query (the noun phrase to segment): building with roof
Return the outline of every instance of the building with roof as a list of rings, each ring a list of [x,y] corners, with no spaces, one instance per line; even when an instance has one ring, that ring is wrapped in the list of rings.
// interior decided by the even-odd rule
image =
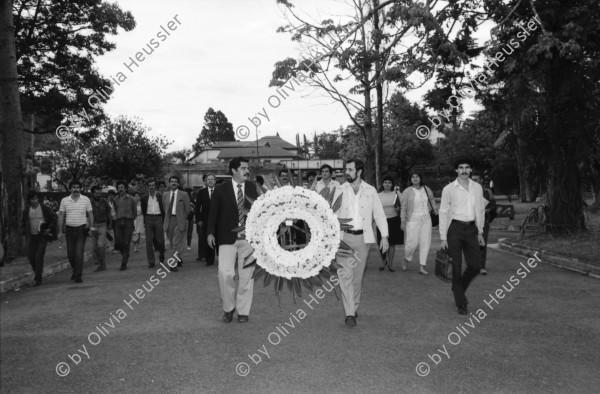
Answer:
[[[275,135],[262,137],[257,141],[230,141],[216,142],[213,146],[198,153],[194,153],[187,159],[187,163],[192,164],[207,164],[212,163],[227,162],[233,158],[241,156],[253,161],[263,163],[278,163],[282,161],[297,160],[303,159],[304,153],[303,149],[292,144]]]

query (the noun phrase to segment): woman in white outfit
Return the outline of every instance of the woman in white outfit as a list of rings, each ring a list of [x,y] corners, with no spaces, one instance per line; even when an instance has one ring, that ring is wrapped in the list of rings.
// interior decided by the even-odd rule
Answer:
[[[431,244],[432,224],[429,210],[433,209],[437,213],[435,202],[431,189],[424,185],[421,176],[417,173],[412,173],[410,178],[411,186],[404,190],[402,194],[401,207],[401,227],[405,235],[405,256],[402,266],[403,271],[407,270],[407,265],[412,261],[414,253],[419,245],[420,274],[427,275],[428,273],[425,268]]]

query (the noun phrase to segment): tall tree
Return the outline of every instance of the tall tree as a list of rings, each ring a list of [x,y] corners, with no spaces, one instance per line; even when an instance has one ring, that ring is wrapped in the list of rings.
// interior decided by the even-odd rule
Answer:
[[[22,177],[24,173],[24,163],[21,126],[22,128],[21,107],[19,98],[17,65],[16,61],[13,16],[11,12],[12,0],[0,0],[0,139],[1,164],[0,171],[0,239],[3,251],[1,265],[17,256],[21,248],[21,223],[20,216],[23,209]]]
[[[193,146],[194,151],[198,153],[207,148],[211,147],[215,142],[222,141],[235,141],[235,136],[232,125],[224,114],[220,110],[215,112],[211,106],[207,111],[204,117],[204,125],[198,137],[196,142]]]
[[[296,77],[303,82],[307,77],[299,74],[301,70],[309,70],[309,84],[320,89],[343,106],[362,136],[366,149],[366,178],[368,182],[379,184],[382,162],[379,158],[382,150],[383,117],[387,87],[391,82],[404,89],[411,89],[423,83],[413,84],[409,78],[414,71],[427,80],[434,74],[437,60],[441,53],[457,62],[459,58],[466,59],[468,55],[460,51],[453,41],[455,36],[468,36],[476,27],[476,20],[482,16],[476,9],[477,1],[453,2],[441,5],[436,2],[357,0],[349,5],[351,14],[342,22],[336,23],[331,19],[326,19],[319,23],[309,21],[294,10],[290,0],[278,0],[291,15],[289,24],[280,28],[279,32],[290,32],[292,40],[301,42],[307,50],[310,60],[289,58],[276,64],[270,86],[281,86],[287,84],[288,79]],[[342,80],[356,83],[349,90],[339,85]],[[378,115],[374,134],[373,115]],[[375,90],[375,105],[371,96]]]
[[[128,180],[136,179],[138,175],[155,176],[162,173],[163,163],[162,159],[170,142],[161,137],[151,137],[149,133],[150,129],[143,125],[139,119],[132,119],[121,116],[113,121],[107,122],[104,127],[97,143],[90,147],[89,152],[90,159],[93,164],[90,170],[90,175],[109,180],[121,179]]]
[[[316,155],[320,159],[340,159],[340,153],[343,147],[342,142],[340,138],[340,131],[329,133],[323,133],[315,135],[315,139],[313,143],[313,149]]]

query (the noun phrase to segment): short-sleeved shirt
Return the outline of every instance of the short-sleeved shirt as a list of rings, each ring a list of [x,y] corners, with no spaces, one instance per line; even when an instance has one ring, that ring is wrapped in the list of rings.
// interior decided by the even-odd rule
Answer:
[[[73,200],[72,196],[68,196],[63,198],[60,205],[59,212],[64,212],[66,215],[66,226],[77,227],[87,224],[86,215],[87,212],[92,212],[92,206],[89,198],[81,194],[77,201]]]

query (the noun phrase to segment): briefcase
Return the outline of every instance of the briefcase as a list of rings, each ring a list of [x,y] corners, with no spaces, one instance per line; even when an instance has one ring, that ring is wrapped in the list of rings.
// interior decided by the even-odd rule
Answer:
[[[445,249],[441,249],[436,253],[435,266],[435,276],[441,280],[445,282],[452,282],[452,260],[448,253]]]

